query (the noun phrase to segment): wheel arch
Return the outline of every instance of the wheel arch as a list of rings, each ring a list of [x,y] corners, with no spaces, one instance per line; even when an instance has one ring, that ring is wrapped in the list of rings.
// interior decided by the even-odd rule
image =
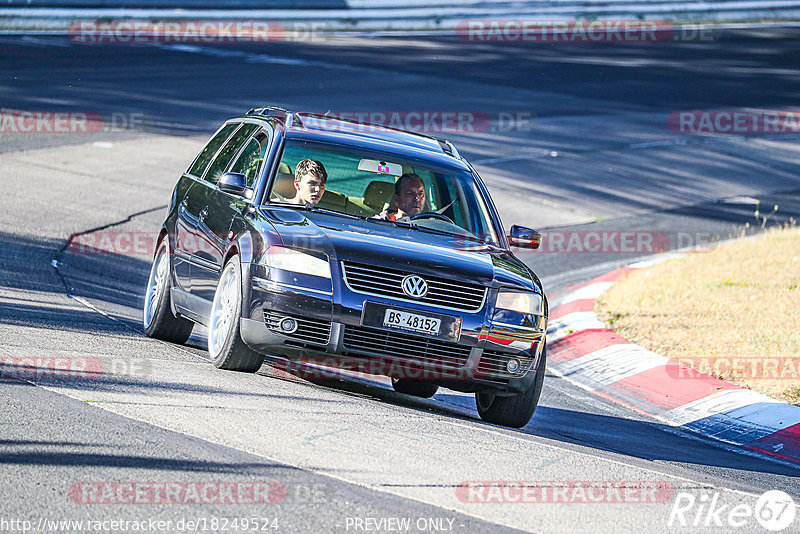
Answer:
[[[238,256],[240,264],[241,302],[240,304],[241,308],[240,313],[242,318],[248,318],[249,306],[251,295],[251,271],[250,267],[253,260],[253,255],[252,240],[249,233],[243,232],[237,239],[231,240],[223,258],[222,266],[223,270],[232,257]]]

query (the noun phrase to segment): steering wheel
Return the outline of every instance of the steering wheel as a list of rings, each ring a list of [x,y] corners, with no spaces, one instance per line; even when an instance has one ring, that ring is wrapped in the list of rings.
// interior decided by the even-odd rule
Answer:
[[[442,214],[435,212],[423,212],[411,217],[410,220],[415,221],[413,220],[428,218],[437,219],[445,221],[451,224],[455,224],[453,220],[446,216]]]

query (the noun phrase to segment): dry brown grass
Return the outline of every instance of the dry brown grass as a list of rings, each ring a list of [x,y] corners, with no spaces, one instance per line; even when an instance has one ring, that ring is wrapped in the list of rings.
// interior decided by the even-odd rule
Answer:
[[[596,312],[602,321],[629,340],[648,349],[684,363],[698,370],[795,404],[800,404],[800,227],[774,228],[758,239],[747,239],[718,247],[708,252],[692,253],[649,268],[634,271],[604,294],[597,302]]]

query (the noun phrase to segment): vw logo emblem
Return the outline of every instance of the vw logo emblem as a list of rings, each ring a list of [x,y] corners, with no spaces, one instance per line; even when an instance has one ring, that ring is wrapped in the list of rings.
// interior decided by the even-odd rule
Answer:
[[[427,294],[428,289],[427,282],[419,276],[415,275],[408,275],[402,281],[402,288],[404,293],[410,297],[421,298]]]

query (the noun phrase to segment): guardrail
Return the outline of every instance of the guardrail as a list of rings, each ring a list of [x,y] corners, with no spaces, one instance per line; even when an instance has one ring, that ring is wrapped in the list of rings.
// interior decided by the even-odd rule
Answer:
[[[292,22],[315,23],[325,30],[454,30],[468,19],[517,20],[660,20],[680,23],[749,20],[800,20],[800,0],[566,0],[522,1],[450,0],[231,0],[220,10],[219,3],[211,0],[6,0],[0,11],[0,27],[7,29],[22,28],[65,29],[71,21],[110,18],[124,18],[156,20],[269,20],[283,23]]]
[[[219,9],[221,5],[220,1],[210,0],[3,0],[4,7],[35,8],[68,8],[83,9],[87,8],[130,9],[145,9],[149,8],[172,9]],[[346,0],[226,0],[223,5],[227,9],[344,9],[350,8]]]

